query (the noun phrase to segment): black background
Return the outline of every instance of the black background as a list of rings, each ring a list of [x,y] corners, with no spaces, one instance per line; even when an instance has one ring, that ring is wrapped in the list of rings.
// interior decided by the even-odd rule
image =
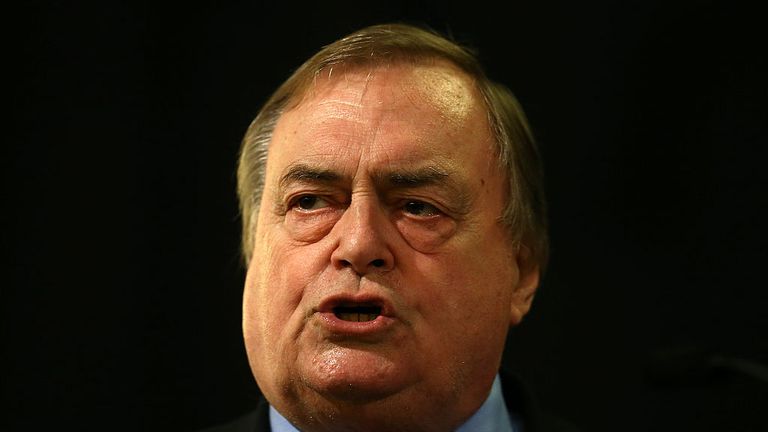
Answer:
[[[712,374],[699,367],[710,353],[768,362],[768,321],[765,274],[768,245],[765,164],[767,109],[765,16],[755,8],[705,2],[679,3],[660,1],[610,2],[511,2],[497,7],[478,2],[220,3],[31,2],[4,10],[5,102],[11,112],[2,147],[2,242],[7,255],[2,276],[2,431],[49,429],[185,431],[222,421],[250,409],[258,393],[247,365],[240,335],[240,299],[244,274],[239,262],[234,169],[240,138],[261,104],[288,74],[319,47],[365,25],[389,20],[427,24],[477,48],[490,76],[510,86],[524,105],[543,150],[551,210],[552,262],[531,314],[511,335],[505,362],[530,382],[544,405],[587,431],[768,431],[763,411],[768,404],[767,383],[733,373]]]

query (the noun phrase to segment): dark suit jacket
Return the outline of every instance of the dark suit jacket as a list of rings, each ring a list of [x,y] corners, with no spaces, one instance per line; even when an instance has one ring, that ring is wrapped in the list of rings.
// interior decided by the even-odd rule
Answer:
[[[500,373],[502,382],[502,390],[507,408],[510,413],[516,413],[521,417],[524,427],[524,432],[573,432],[577,431],[571,425],[550,415],[545,415],[534,402],[532,395],[528,392],[519,379],[503,371]],[[269,404],[262,396],[255,410],[232,422],[199,432],[271,432],[269,417]]]

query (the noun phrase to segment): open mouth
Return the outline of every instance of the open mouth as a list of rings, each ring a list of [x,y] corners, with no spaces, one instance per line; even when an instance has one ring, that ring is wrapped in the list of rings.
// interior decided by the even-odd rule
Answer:
[[[339,320],[354,322],[366,322],[375,320],[381,313],[381,306],[357,305],[349,306],[343,305],[345,306],[338,306],[333,308],[333,313]]]

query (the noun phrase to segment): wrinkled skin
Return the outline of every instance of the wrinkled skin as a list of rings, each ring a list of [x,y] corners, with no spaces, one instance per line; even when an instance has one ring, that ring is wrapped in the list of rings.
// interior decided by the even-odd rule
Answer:
[[[245,285],[243,327],[250,365],[262,391],[273,406],[300,429],[310,431],[451,430],[465,421],[486,399],[498,369],[508,327],[517,324],[527,312],[538,282],[538,271],[510,241],[510,235],[499,221],[505,201],[505,177],[498,169],[483,103],[469,78],[453,66],[437,61],[418,65],[397,63],[384,67],[359,67],[321,75],[301,104],[283,114],[276,127],[268,158],[264,192],[259,212],[254,247]],[[381,317],[367,326],[340,322],[328,309],[337,299],[366,300],[384,306]]]

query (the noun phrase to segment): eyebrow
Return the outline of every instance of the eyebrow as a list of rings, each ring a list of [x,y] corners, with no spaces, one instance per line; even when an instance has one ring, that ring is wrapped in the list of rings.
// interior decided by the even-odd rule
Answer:
[[[454,187],[449,171],[436,166],[427,166],[415,169],[402,169],[395,171],[378,173],[374,175],[375,182],[380,185],[386,185],[392,188],[416,188],[438,184],[447,184]],[[284,188],[293,182],[302,182],[306,181],[320,183],[335,183],[340,181],[345,177],[336,171],[329,169],[323,169],[300,163],[291,166],[279,181],[280,188]]]
[[[467,213],[471,201],[469,191],[457,179],[457,175],[446,169],[437,165],[429,165],[411,169],[407,168],[400,168],[396,170],[375,172],[372,178],[378,190],[406,190],[434,186],[444,191],[452,197],[457,205],[454,211],[461,213]],[[279,196],[283,196],[285,189],[295,182],[303,182],[330,185],[334,185],[349,179],[348,177],[332,169],[322,168],[302,163],[298,163],[291,166],[279,180]]]
[[[376,176],[377,183],[388,186],[391,189],[415,189],[426,187],[434,186],[448,194],[451,202],[451,210],[457,214],[467,214],[471,206],[471,195],[464,184],[459,179],[459,175],[437,165],[430,165],[412,169],[400,169],[396,171],[381,174]]]
[[[305,164],[295,164],[289,168],[287,172],[280,178],[279,187],[282,190],[294,182],[304,182],[325,183],[327,184],[339,182],[343,177],[342,175],[335,171],[328,169],[322,169]]]
[[[416,188],[431,185],[445,183],[452,183],[449,173],[444,169],[434,166],[429,166],[411,170],[400,170],[386,174],[380,175],[378,177],[383,177],[387,180],[380,183],[388,183],[390,186],[398,188]]]

